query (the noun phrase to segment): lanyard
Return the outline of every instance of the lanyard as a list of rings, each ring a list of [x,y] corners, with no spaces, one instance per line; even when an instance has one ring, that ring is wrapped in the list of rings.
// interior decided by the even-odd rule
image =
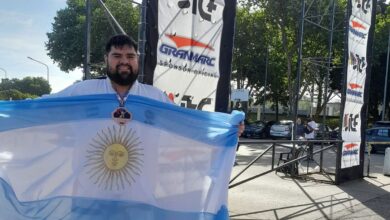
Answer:
[[[119,107],[125,107],[125,104],[127,99],[129,95],[129,92],[126,93],[123,97],[119,95],[118,91],[116,94],[119,104]]]
[[[129,94],[129,92],[126,93],[124,97],[120,96],[118,92],[117,93],[116,95],[119,103],[119,107],[117,107],[112,113],[112,119],[120,125],[124,125],[128,123],[131,120],[132,116],[131,112],[130,112],[125,108],[125,104]]]

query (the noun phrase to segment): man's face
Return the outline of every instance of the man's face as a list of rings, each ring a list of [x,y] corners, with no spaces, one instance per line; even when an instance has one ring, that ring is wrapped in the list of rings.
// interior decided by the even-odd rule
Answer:
[[[107,74],[110,79],[116,83],[123,86],[132,85],[137,78],[138,74],[138,56],[134,48],[127,45],[120,47],[116,47],[112,46],[110,51],[105,57],[106,62],[107,66]]]

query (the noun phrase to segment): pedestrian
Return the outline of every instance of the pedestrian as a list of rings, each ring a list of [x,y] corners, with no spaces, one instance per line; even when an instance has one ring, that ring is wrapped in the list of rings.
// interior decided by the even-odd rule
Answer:
[[[305,134],[305,138],[308,140],[314,140],[315,138],[315,131],[319,129],[316,127],[318,127],[316,122],[311,118],[309,118],[307,123],[306,126],[307,132]],[[308,153],[308,160],[313,160],[313,150],[314,146],[313,142],[309,142]]]
[[[296,123],[296,139],[298,139],[298,140],[305,136],[305,126],[302,122],[301,118],[297,118]]]

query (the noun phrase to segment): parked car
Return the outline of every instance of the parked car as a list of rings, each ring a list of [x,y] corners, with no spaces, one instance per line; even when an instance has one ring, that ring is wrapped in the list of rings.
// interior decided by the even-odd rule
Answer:
[[[337,128],[334,128],[331,132],[330,136],[331,140],[337,140],[341,139],[340,136],[340,132],[339,127],[335,127]]]
[[[376,128],[371,128],[366,130],[366,142],[389,142],[389,144],[373,144],[372,146],[371,153],[374,153],[379,151],[384,152],[387,147],[390,147],[390,127],[374,127]],[[368,150],[368,144],[366,144],[366,153]]]
[[[329,140],[333,138],[331,138],[332,130],[328,125],[320,124],[322,123],[317,123],[317,128],[319,129],[315,131],[315,139],[320,140]]]
[[[266,137],[269,138],[270,136],[270,130],[272,126],[273,125],[277,122],[275,121],[270,120],[272,121],[267,121],[266,124],[265,129]]]
[[[390,127],[390,121],[376,121],[373,125],[373,127]]]
[[[290,139],[291,138],[293,123],[293,121],[289,120],[282,120],[278,122],[277,122],[271,126],[270,132],[270,136],[273,138],[286,138]]]
[[[264,138],[268,136],[266,132],[266,123],[262,121],[254,121],[256,122],[248,123],[247,124],[246,123],[244,132],[242,134],[243,137],[250,138]]]

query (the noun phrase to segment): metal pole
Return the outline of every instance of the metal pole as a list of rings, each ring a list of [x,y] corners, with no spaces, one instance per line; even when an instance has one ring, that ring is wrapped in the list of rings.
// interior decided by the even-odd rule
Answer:
[[[4,69],[0,67],[0,70],[4,71],[5,75],[5,79],[7,79],[7,71]]]
[[[301,20],[299,32],[299,49],[298,53],[297,70],[296,87],[295,91],[294,116],[294,133],[291,138],[296,139],[295,134],[296,136],[297,131],[296,120],[297,122],[298,110],[299,95],[301,76],[302,59],[303,39],[304,24],[305,8],[305,0],[301,0]]]
[[[47,80],[49,83],[49,69],[48,65],[47,65],[44,63],[35,59],[28,56],[27,58],[39,63],[45,66],[47,71]]]
[[[140,82],[144,82],[144,76],[145,56],[145,50],[146,36],[146,32],[147,20],[146,22],[147,8],[148,0],[143,0],[141,6],[140,26],[138,36],[138,40],[139,60],[139,70],[138,81]]]
[[[328,99],[328,88],[330,71],[332,59],[333,36],[334,31],[334,27],[335,7],[335,0],[332,0],[332,14],[331,19],[330,26],[329,49],[328,54],[327,71],[325,79],[324,99],[323,116],[323,129],[322,134],[323,139],[325,139],[326,129],[325,123],[326,121],[326,114]],[[320,158],[320,172],[322,172],[323,158],[323,154],[321,151]],[[323,143],[321,143],[321,148],[323,148]]]
[[[98,4],[99,2],[103,8],[105,11],[105,12],[112,20],[119,29],[122,34],[126,34],[126,33],[123,28],[122,28],[118,22],[108,9],[104,3],[103,4],[102,0],[98,0]]]
[[[388,77],[389,60],[390,41],[390,29],[389,27],[388,43],[387,54],[386,69],[385,76],[384,89],[382,109],[382,120],[385,120],[385,118],[386,102],[387,91]]]
[[[347,7],[345,11],[344,24],[345,29],[344,30],[344,50],[343,71],[341,83],[341,106],[340,110],[339,131],[339,139],[342,140],[343,120],[345,106],[346,98],[346,94],[347,74],[347,70],[349,54],[348,48],[349,18],[352,12],[352,2],[353,1],[349,0],[347,2]],[[341,178],[342,176],[341,163],[343,143],[341,141],[338,145],[336,155],[336,164],[335,179],[335,183],[336,185],[340,184],[342,180]]]
[[[262,120],[264,120],[265,116],[265,111],[266,95],[266,91],[267,79],[268,71],[269,55],[269,49],[267,44],[266,58],[265,75],[264,87],[263,104],[263,115]]]
[[[91,78],[90,71],[90,44],[91,26],[91,4],[90,0],[86,0],[86,10],[85,37],[85,48],[84,67],[84,80],[90,79]]]
[[[331,23],[330,32],[331,30],[329,41],[328,61],[327,64],[327,71],[325,79],[324,99],[325,105],[324,104],[323,116],[323,124],[325,127],[326,115],[326,109],[328,100],[327,99],[328,88],[330,71],[330,67],[332,59],[332,54],[333,38],[334,20],[335,12],[334,14],[335,6],[335,1],[333,0],[332,3],[332,12]],[[323,133],[324,135],[325,133],[325,128]]]

